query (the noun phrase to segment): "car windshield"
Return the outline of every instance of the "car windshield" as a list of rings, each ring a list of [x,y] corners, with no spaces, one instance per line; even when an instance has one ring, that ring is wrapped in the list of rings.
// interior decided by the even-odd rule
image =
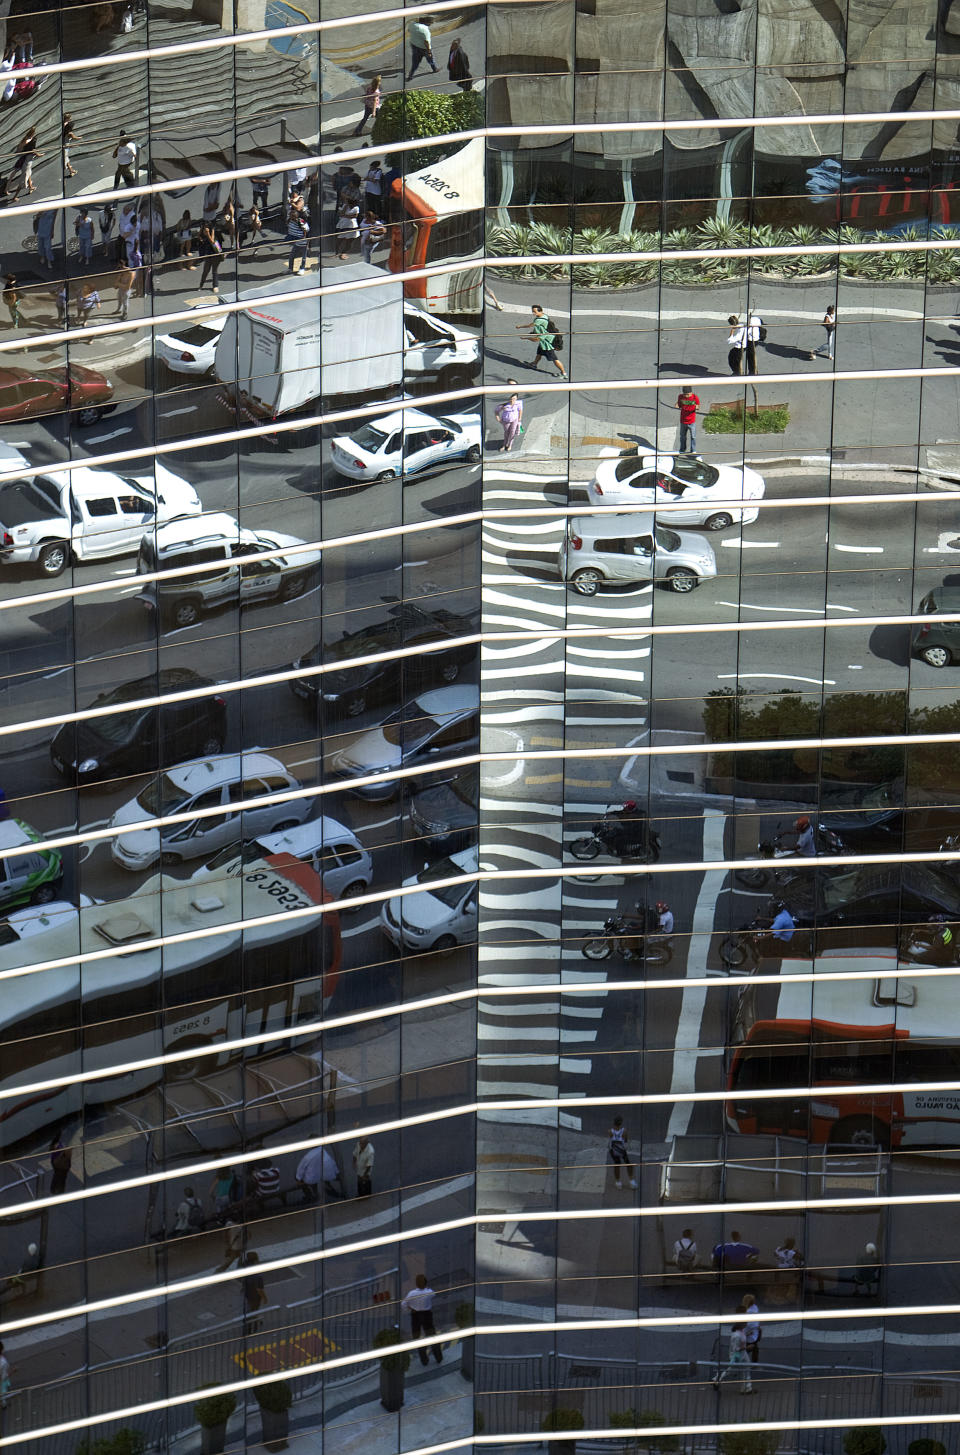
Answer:
[[[695,458],[678,456],[674,460],[670,473],[683,482],[708,487],[713,486],[719,478],[719,472],[715,467]]]
[[[643,468],[639,457],[635,454],[626,456],[618,462],[614,470],[615,479],[619,482],[625,481],[642,472]]]
[[[141,498],[149,500],[149,496],[142,483],[130,477],[120,477],[127,488]]]
[[[435,422],[449,429],[455,433],[461,432],[461,427],[453,418],[442,416],[435,416]]]
[[[160,816],[178,811],[179,807],[185,803],[190,795],[180,787],[166,774],[162,774],[148,784],[138,796],[136,802],[149,815]]]
[[[378,452],[387,441],[388,436],[374,425],[369,423],[360,427],[350,438],[352,443],[373,453]]]
[[[87,724],[78,724],[78,736],[82,739],[87,736],[91,740],[97,739],[116,745],[129,742],[136,736],[148,716],[149,710],[145,712],[110,715],[90,720]]]
[[[883,809],[902,806],[902,783],[900,794],[895,793],[890,784],[881,784],[861,789],[851,790],[828,796],[824,795],[821,806],[823,811],[831,811],[842,808],[875,809]]]
[[[247,864],[260,857],[264,856],[265,852],[257,840],[245,840],[242,845],[239,856],[236,843],[232,842],[210,857],[205,862],[206,868],[210,870],[218,870],[238,861],[243,864]]]
[[[51,519],[62,515],[59,491],[52,481],[41,476],[25,481],[18,481],[4,487],[0,495],[0,519],[8,528],[40,519]]]
[[[439,731],[442,725],[431,718],[420,718],[408,720],[398,716],[384,723],[381,729],[383,736],[387,743],[393,746],[402,746],[404,752],[411,752],[435,733]]]
[[[469,891],[469,887],[462,884],[435,887],[436,881],[463,876],[465,871],[449,857],[445,857],[424,869],[417,877],[417,883],[429,889],[430,893],[448,907],[455,908]]]
[[[197,324],[179,331],[171,336],[175,343],[185,343],[190,345],[201,346],[219,337],[219,330],[201,324]]]
[[[674,552],[681,547],[681,539],[678,534],[658,524],[656,524],[654,532],[657,548],[667,552]]]

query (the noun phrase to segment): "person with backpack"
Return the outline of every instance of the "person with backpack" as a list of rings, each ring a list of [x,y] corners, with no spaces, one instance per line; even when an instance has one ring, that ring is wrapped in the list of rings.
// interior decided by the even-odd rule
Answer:
[[[553,321],[549,319],[540,305],[532,305],[533,327],[528,337],[537,342],[537,351],[531,367],[537,372],[541,356],[555,364],[560,377],[567,378],[566,370],[557,352],[564,344],[563,336],[557,329]],[[527,328],[527,324],[518,324],[517,329]]]
[[[185,1185],[183,1189],[183,1197],[176,1210],[175,1221],[173,1232],[173,1236],[181,1236],[204,1227],[206,1219],[201,1202],[196,1196],[193,1186]]]
[[[627,1132],[621,1115],[614,1118],[609,1136],[608,1147],[609,1158],[613,1167],[614,1183],[619,1190],[622,1186],[621,1169],[626,1172],[630,1187],[634,1189],[638,1186],[634,1174],[635,1169],[630,1161],[627,1146]]]
[[[694,1271],[697,1264],[697,1246],[692,1228],[685,1228],[674,1244],[673,1255],[673,1262],[679,1272],[686,1273]]]

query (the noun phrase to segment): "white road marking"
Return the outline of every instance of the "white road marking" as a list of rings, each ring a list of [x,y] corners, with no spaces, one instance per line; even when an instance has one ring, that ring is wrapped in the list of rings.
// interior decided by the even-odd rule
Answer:
[[[741,680],[756,679],[789,680],[808,683],[815,685],[836,685],[835,679],[819,679],[811,677],[778,673],[735,673],[717,674],[718,680],[723,680],[727,678],[738,678]]]
[[[748,541],[740,538],[726,539],[721,543],[722,547],[727,548],[760,549],[771,549],[780,548],[780,541],[774,542]]]
[[[847,664],[847,670],[863,670],[862,664]]]
[[[854,546],[834,543],[833,549],[839,552],[867,554],[882,554],[885,549],[881,546]]]
[[[98,443],[107,441],[111,439],[116,438],[129,432],[129,426],[124,427],[114,430],[107,434],[95,436],[86,436],[87,443]]]
[[[936,547],[924,548],[924,554],[937,554],[946,552],[955,553],[960,551],[960,537],[955,529],[939,533]]]
[[[808,616],[812,614],[816,620],[817,613],[815,608],[792,608],[784,606],[771,606],[757,605],[744,602],[738,603],[719,600],[716,604],[735,608],[748,609],[778,613],[787,612]]]
[[[844,611],[859,615],[859,609],[844,605],[832,603],[826,603],[826,608],[830,610]]]
[[[708,989],[703,985],[684,989],[676,1033],[676,1043],[670,1089],[675,1094],[694,1091],[700,1044],[700,1033]],[[725,870],[705,871],[693,916],[687,959],[687,975],[692,978],[704,977],[715,917],[716,902],[725,877]],[[723,859],[725,812],[717,809],[704,809],[702,857],[705,861]],[[686,1133],[692,1116],[694,1103],[688,1101],[674,1104],[667,1130],[667,1140]]]

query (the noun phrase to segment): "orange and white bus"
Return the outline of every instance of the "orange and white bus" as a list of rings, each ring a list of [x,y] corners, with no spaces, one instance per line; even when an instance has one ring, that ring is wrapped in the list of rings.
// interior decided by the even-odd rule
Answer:
[[[790,970],[809,972],[810,962],[784,962],[779,986],[748,986],[741,992],[734,1021],[728,1080],[727,1122],[737,1132],[802,1138],[811,1143],[910,1149],[960,1147],[960,976],[925,979],[895,957],[871,956],[877,968],[876,978],[845,981],[829,980],[829,970],[867,969],[864,959],[851,956],[822,957],[817,963],[824,973],[823,983],[791,980]],[[810,1087],[810,1097],[752,1098],[751,1092]],[[909,1084],[952,1082],[948,1092],[909,1092]],[[888,1094],[860,1092],[857,1087],[886,1083],[907,1088]]]
[[[484,141],[477,137],[452,156],[392,182],[390,217],[406,219],[391,226],[389,268],[393,273],[424,269],[433,264],[461,264],[450,272],[410,279],[403,284],[405,297],[418,300],[429,311],[447,315],[478,315],[483,309],[483,269],[468,263],[484,255]]]

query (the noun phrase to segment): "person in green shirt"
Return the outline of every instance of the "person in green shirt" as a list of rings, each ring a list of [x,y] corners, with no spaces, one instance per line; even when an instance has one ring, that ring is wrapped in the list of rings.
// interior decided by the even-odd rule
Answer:
[[[532,305],[533,321],[533,330],[528,336],[538,343],[536,355],[531,368],[538,370],[540,357],[545,358],[556,365],[559,376],[566,378],[566,371],[555,346],[556,334],[540,305]],[[526,324],[519,324],[518,329],[525,328]]]

